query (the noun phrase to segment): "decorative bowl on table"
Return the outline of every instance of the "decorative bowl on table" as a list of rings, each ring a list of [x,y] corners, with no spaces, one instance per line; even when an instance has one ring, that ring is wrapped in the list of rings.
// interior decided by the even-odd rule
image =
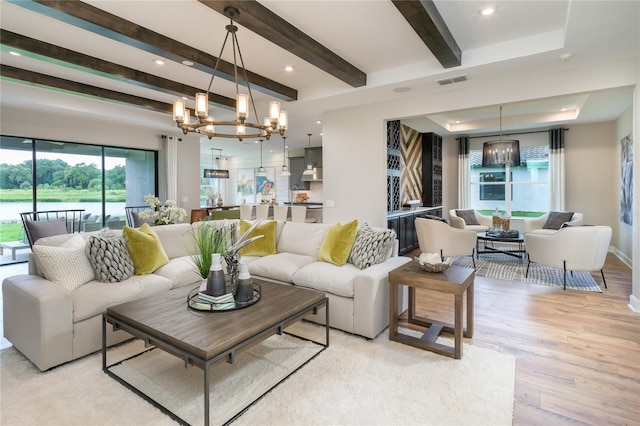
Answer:
[[[442,272],[449,268],[453,261],[453,256],[443,260],[440,254],[434,253],[422,253],[419,257],[413,259],[420,264],[424,268],[426,272],[433,272],[437,273]]]

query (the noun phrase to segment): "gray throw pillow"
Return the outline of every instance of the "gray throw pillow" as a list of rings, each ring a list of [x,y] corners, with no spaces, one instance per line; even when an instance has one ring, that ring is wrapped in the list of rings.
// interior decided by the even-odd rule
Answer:
[[[135,269],[133,262],[129,254],[125,240],[121,237],[92,236],[88,239],[85,251],[95,274],[95,280],[102,282],[120,282],[134,275]]]
[[[144,224],[145,223],[153,224],[154,220],[149,218],[150,219],[146,219],[140,218],[140,217],[138,212],[131,212],[131,216],[133,220],[133,226],[134,228],[138,228]]]
[[[33,243],[34,243],[41,238],[69,233],[66,224],[66,219],[62,217],[56,219],[44,221],[26,221],[25,223],[27,227]]]
[[[458,217],[463,219],[466,225],[480,225],[476,217],[475,210],[471,209],[469,210],[455,210]]]
[[[387,229],[379,231],[372,229],[366,222],[358,231],[348,259],[348,262],[361,269],[386,261],[390,255],[396,235],[393,230]]]
[[[559,230],[565,222],[569,222],[571,220],[574,213],[572,212],[550,212],[546,221],[542,229],[548,229]]]

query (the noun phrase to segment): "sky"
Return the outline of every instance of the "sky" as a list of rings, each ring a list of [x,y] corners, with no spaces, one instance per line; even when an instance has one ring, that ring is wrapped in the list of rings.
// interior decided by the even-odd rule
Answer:
[[[52,160],[61,159],[71,166],[81,163],[92,164],[99,168],[100,157],[92,156],[66,154],[62,155],[55,153],[39,152],[38,155],[39,158]],[[31,151],[0,150],[0,163],[13,164],[20,164],[31,159]],[[107,171],[118,165],[125,166],[125,158],[105,157],[105,167]]]

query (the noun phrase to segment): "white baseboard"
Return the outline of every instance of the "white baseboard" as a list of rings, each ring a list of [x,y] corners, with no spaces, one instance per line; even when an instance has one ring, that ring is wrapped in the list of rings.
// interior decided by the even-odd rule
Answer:
[[[633,312],[640,313],[640,299],[636,298],[633,294],[631,295],[630,296],[630,301],[628,305],[628,306]]]
[[[610,246],[609,248],[609,252],[612,252],[617,257],[626,265],[630,268],[633,268],[633,264],[632,259],[628,258],[624,253],[614,246]]]

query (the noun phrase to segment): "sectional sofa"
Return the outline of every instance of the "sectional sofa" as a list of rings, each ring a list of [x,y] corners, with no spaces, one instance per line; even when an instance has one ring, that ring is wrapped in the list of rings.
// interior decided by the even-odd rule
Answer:
[[[12,276],[3,280],[4,336],[42,371],[101,349],[102,313],[110,306],[177,288],[202,282],[190,256],[195,250],[193,229],[202,223],[153,226],[153,232],[167,259],[162,266],[153,265],[143,274],[133,274],[122,260],[115,262],[118,271],[104,267],[119,249],[112,247],[102,251],[105,260],[96,266],[96,258],[90,258],[94,272],[88,276],[82,252],[89,256],[87,244],[105,240],[120,242],[123,231],[119,230],[60,235],[42,238],[34,244],[34,254],[30,255],[28,274]],[[347,264],[339,265],[319,260],[319,253],[326,250],[325,238],[334,225],[309,223],[275,222],[275,253],[259,256],[250,252],[241,259],[248,262],[251,276],[287,285],[295,285],[325,292],[330,301],[330,326],[372,339],[388,326],[388,272],[411,260],[406,257],[397,257],[397,241],[391,231],[360,226]],[[111,345],[132,338],[126,332],[108,330],[107,343]],[[58,250],[63,257],[52,263],[60,266],[59,271],[42,272],[48,255],[58,256]],[[96,281],[95,267],[102,267],[107,275],[121,277],[115,282]],[[224,226],[229,221],[210,221],[209,226]],[[318,321],[325,316],[321,313],[309,319]],[[357,260],[350,259],[356,251],[361,254]],[[372,246],[377,248],[377,252],[371,253]],[[72,281],[77,288],[68,286]]]

